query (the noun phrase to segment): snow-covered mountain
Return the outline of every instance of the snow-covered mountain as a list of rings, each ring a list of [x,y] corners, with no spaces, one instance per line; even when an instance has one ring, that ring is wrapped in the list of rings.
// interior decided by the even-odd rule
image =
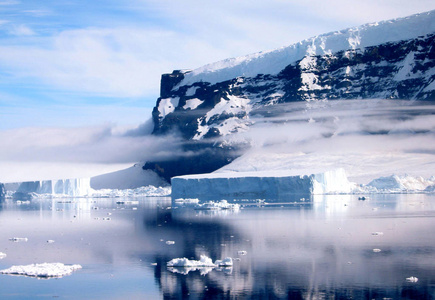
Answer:
[[[177,132],[185,139],[184,149],[187,155],[163,162],[148,162],[143,168],[153,170],[166,179],[179,175],[211,172],[231,162],[249,147],[249,141],[231,141],[233,134],[247,131],[255,122],[253,116],[260,114],[265,117],[275,117],[276,111],[268,116],[270,108],[284,103],[344,99],[394,99],[435,101],[435,10],[399,19],[370,24],[317,36],[277,50],[229,59],[192,70],[179,70],[161,76],[161,94],[153,111],[154,129],[153,134],[160,135]]]

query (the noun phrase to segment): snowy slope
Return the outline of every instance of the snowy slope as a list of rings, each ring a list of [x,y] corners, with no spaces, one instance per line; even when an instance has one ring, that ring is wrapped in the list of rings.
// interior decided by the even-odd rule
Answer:
[[[416,14],[408,17],[368,24],[361,26],[319,35],[281,49],[253,54],[246,56],[228,59],[204,66],[187,73],[179,86],[192,84],[201,81],[215,83],[224,81],[241,76],[246,77],[254,77],[258,74],[277,74],[288,65],[302,59],[306,56],[325,55],[332,54],[339,51],[350,49],[363,48],[381,44],[409,39],[429,34],[435,32],[435,11],[431,11],[426,13]]]

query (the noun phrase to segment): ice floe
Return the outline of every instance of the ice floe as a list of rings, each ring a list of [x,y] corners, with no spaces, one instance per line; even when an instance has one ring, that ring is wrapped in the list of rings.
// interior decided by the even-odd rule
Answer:
[[[8,255],[6,253],[0,252],[0,259],[2,259],[6,257]]]
[[[197,204],[195,207],[195,210],[237,210],[241,209],[239,204],[228,203],[228,201],[226,200],[222,200],[218,202],[213,201],[209,201],[201,204]]]
[[[418,278],[413,276],[406,278],[406,281],[415,283],[418,282]]]
[[[0,270],[0,274],[15,275],[20,275],[24,276],[44,278],[57,277],[62,277],[70,274],[74,271],[82,268],[82,266],[77,264],[71,265],[66,265],[62,263],[43,263],[39,264],[22,265],[14,266],[8,269]]]
[[[199,270],[201,275],[205,275],[214,269],[220,270],[224,270],[233,267],[233,261],[231,257],[228,257],[222,260],[217,260],[213,263],[212,259],[204,255],[200,255],[200,260],[190,260],[184,257],[182,258],[177,258],[173,259],[167,263],[168,270],[172,272],[187,275],[189,272]]]

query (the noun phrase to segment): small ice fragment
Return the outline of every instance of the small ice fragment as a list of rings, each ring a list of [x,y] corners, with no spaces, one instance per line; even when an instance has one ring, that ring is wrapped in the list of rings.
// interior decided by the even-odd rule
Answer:
[[[418,278],[413,276],[406,278],[406,281],[416,283],[418,280]]]
[[[241,250],[236,253],[239,255],[247,255],[247,251],[243,250]]]
[[[0,252],[0,259],[2,259],[6,257],[8,255],[2,252]]]
[[[109,221],[112,219],[109,217],[103,217],[103,220]]]
[[[53,240],[47,240],[47,244],[48,242],[50,244],[56,242]]]
[[[157,266],[157,263],[151,263],[152,266]]]
[[[381,252],[381,249],[376,248],[372,250],[374,251],[372,252]]]
[[[167,246],[168,245],[172,245],[175,244],[175,241],[168,241],[170,240],[166,241]]]
[[[24,238],[15,237],[11,238],[8,240],[15,242],[27,242],[28,240],[28,238]]]
[[[137,207],[133,207],[132,210],[137,210]]]
[[[107,216],[111,216],[113,214],[109,212],[108,211]]]
[[[372,232],[372,235],[377,236],[383,235],[385,233],[381,232]]]

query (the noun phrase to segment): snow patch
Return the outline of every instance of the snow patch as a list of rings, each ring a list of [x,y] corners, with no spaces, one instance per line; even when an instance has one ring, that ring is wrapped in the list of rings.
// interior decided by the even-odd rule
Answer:
[[[169,114],[173,112],[178,105],[179,103],[180,98],[178,97],[174,97],[176,98],[169,98],[161,99],[158,107],[159,115],[162,119],[166,117]]]
[[[186,100],[186,104],[183,107],[183,109],[188,109],[193,110],[195,109],[204,102],[204,101],[197,98],[193,98],[193,99]]]

